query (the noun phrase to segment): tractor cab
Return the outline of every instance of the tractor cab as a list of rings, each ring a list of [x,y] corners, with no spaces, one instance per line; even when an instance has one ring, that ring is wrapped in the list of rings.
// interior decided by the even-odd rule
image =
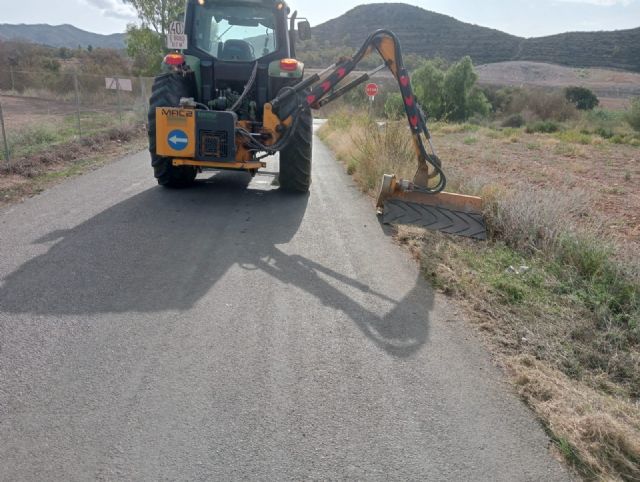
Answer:
[[[209,56],[220,61],[235,62],[250,62],[266,58],[280,50],[280,56],[289,57],[289,40],[286,28],[286,19],[282,13],[287,13],[284,6],[279,10],[271,4],[248,4],[232,5],[213,2],[202,4],[196,4],[193,9],[190,28],[193,45],[201,55]]]
[[[188,0],[185,18],[185,32],[189,38],[188,47],[184,52],[186,62],[195,73],[197,88],[196,100],[215,110],[225,110],[232,106],[240,97],[249,81],[253,80],[251,90],[244,97],[242,104],[236,110],[240,120],[261,121],[263,106],[285,86],[299,82],[303,74],[303,64],[295,60],[295,50],[296,32],[301,39],[307,39],[311,31],[307,21],[299,21],[296,26],[297,12],[292,13],[286,3],[280,0],[247,0],[243,1],[213,0]]]

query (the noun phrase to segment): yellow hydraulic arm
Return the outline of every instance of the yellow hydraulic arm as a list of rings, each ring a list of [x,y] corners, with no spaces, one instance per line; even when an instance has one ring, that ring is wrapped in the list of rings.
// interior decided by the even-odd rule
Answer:
[[[483,239],[487,236],[482,217],[482,200],[477,197],[443,192],[446,185],[446,178],[439,159],[434,149],[424,114],[413,93],[408,72],[404,66],[399,41],[393,31],[379,30],[371,34],[353,57],[341,59],[332,66],[279,94],[272,102],[265,105],[264,126],[278,133],[278,138],[271,147],[274,151],[285,145],[291,132],[295,130],[298,116],[303,110],[319,108],[344,94],[369,79],[372,74],[385,67],[391,71],[398,83],[417,157],[417,171],[412,182],[398,179],[393,175],[384,175],[376,205],[384,215],[384,223],[415,224],[428,228]],[[385,63],[370,73],[364,74],[337,90],[337,86],[351,73],[362,60],[376,50]]]

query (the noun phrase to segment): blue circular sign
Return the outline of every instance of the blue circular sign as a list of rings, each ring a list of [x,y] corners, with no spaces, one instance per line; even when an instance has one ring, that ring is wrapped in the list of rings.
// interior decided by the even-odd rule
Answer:
[[[188,146],[189,142],[189,138],[187,134],[183,130],[177,129],[170,132],[168,136],[168,144],[173,150],[180,151],[184,149]]]

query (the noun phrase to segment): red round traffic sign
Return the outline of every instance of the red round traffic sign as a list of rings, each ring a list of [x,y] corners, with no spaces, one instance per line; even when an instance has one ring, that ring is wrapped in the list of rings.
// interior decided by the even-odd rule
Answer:
[[[377,84],[373,83],[368,83],[365,88],[366,94],[370,97],[375,97],[378,93],[379,89]]]

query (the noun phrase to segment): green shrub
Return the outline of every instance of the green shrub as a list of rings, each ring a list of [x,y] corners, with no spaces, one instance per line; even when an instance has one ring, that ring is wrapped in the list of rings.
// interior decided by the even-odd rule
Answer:
[[[603,127],[599,127],[594,130],[595,135],[596,134],[605,139],[609,139],[613,138],[615,134],[612,129]]]
[[[630,109],[626,112],[626,120],[629,124],[635,131],[640,132],[640,96],[633,99]]]
[[[555,137],[565,142],[579,144],[588,145],[592,143],[592,138],[590,133],[580,132],[573,130],[568,130],[556,133]]]
[[[557,259],[559,263],[558,274],[572,284],[577,295],[594,313],[603,327],[613,323],[619,324],[633,331],[628,336],[635,341],[638,336],[638,317],[640,313],[640,287],[627,277],[614,261],[613,250],[600,239],[590,236],[567,235],[560,242]]]
[[[624,112],[608,110],[599,108],[601,109],[595,109],[587,112],[583,112],[583,118],[587,123],[588,125],[598,127],[605,127],[612,128],[618,126],[624,122]]]
[[[504,87],[504,88],[492,86],[483,86],[482,91],[485,97],[491,105],[491,111],[494,113],[504,113],[508,105],[512,98],[514,92],[519,89],[511,87]]]
[[[396,120],[401,118],[405,112],[404,104],[401,93],[393,92],[388,95],[386,100],[384,106],[385,117],[392,120]]]
[[[599,100],[593,91],[587,88],[574,86],[575,87],[569,87],[565,89],[565,98],[578,109],[581,110],[592,110],[599,105]]]
[[[502,127],[519,128],[523,127],[525,124],[525,120],[521,114],[512,114],[502,121],[501,125]]]
[[[552,120],[561,122],[577,117],[577,111],[575,106],[568,102],[562,92],[558,91],[549,92],[543,89],[531,88],[521,88],[508,91],[508,100],[501,113],[507,115],[527,113],[530,118],[542,120]]]
[[[560,126],[556,122],[550,121],[540,121],[527,125],[525,131],[530,134],[535,133],[554,133],[560,131]]]
[[[349,175],[353,175],[357,170],[357,164],[358,164],[356,159],[352,158],[353,159],[350,159],[347,165],[347,172]]]

